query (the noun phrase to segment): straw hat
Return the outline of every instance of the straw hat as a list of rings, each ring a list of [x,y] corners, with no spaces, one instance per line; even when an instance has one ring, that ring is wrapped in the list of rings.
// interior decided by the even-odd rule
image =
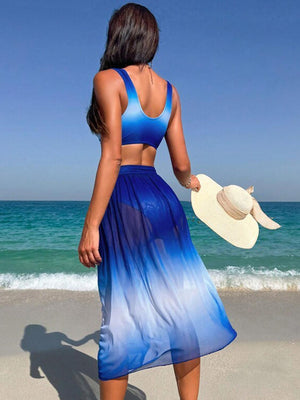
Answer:
[[[277,229],[282,226],[268,217],[262,210],[258,202],[251,194],[254,190],[254,185],[246,189],[236,185],[221,186],[205,174],[199,174],[195,176],[200,180],[201,187],[199,191],[191,191],[191,202],[193,210],[197,217],[207,225],[221,237],[233,245],[242,248],[252,248],[257,240],[259,232],[258,222],[267,229]]]

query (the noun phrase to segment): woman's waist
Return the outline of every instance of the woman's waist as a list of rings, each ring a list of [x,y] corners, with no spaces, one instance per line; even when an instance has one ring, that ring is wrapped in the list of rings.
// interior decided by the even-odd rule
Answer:
[[[155,167],[153,165],[135,164],[122,164],[120,167],[119,172],[119,176],[120,174],[142,173],[152,173],[157,174]]]

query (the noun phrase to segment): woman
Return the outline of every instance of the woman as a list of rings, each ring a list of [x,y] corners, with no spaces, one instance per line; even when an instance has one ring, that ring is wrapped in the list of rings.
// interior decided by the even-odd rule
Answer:
[[[179,182],[188,189],[200,191],[200,181],[192,174],[182,129],[180,100],[177,90],[171,83],[158,75],[150,66],[158,47],[159,29],[155,18],[147,8],[135,3],[128,3],[113,13],[109,23],[107,42],[100,69],[94,78],[92,99],[87,118],[91,131],[97,134],[101,144],[101,157],[97,171],[93,193],[87,213],[78,250],[80,262],[88,268],[97,266],[99,294],[101,299],[102,313],[98,358],[101,400],[114,399],[124,399],[128,381],[128,374],[145,368],[173,364],[180,399],[197,399],[199,389],[200,371],[200,357],[221,349],[233,341],[237,334],[230,324],[220,298],[200,257],[192,243],[186,217],[181,204],[173,190],[155,170],[154,161],[158,146],[164,137],[168,148],[174,173]]]

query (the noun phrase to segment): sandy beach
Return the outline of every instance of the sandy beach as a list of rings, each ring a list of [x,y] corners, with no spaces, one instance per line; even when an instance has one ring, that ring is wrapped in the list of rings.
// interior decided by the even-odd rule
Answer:
[[[86,400],[100,399],[97,373],[97,363],[98,339],[101,316],[99,297],[97,292],[89,292],[50,290],[1,290],[0,303],[1,324],[0,328],[1,340],[0,398],[12,400],[23,398],[39,399]],[[228,291],[218,290],[233,327],[238,331],[238,337],[228,347],[201,358],[201,375],[199,399],[206,400],[283,400],[295,400],[299,398],[300,390],[299,376],[300,368],[300,293],[280,291]],[[172,365],[147,369],[130,374],[126,400],[149,399],[179,400]]]

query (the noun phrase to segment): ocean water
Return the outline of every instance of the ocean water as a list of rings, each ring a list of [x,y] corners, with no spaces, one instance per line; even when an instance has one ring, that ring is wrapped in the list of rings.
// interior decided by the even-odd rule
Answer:
[[[90,202],[84,201],[0,201],[0,289],[60,289],[80,291],[97,291],[97,268],[88,269],[79,262],[77,249],[85,216]],[[260,226],[260,234],[253,249],[241,249],[233,246],[218,236],[196,217],[189,202],[182,201],[187,218],[193,242],[207,269],[217,289],[280,290],[300,291],[300,243],[299,238],[300,202],[260,202],[262,209],[283,227],[277,230],[269,230]]]

